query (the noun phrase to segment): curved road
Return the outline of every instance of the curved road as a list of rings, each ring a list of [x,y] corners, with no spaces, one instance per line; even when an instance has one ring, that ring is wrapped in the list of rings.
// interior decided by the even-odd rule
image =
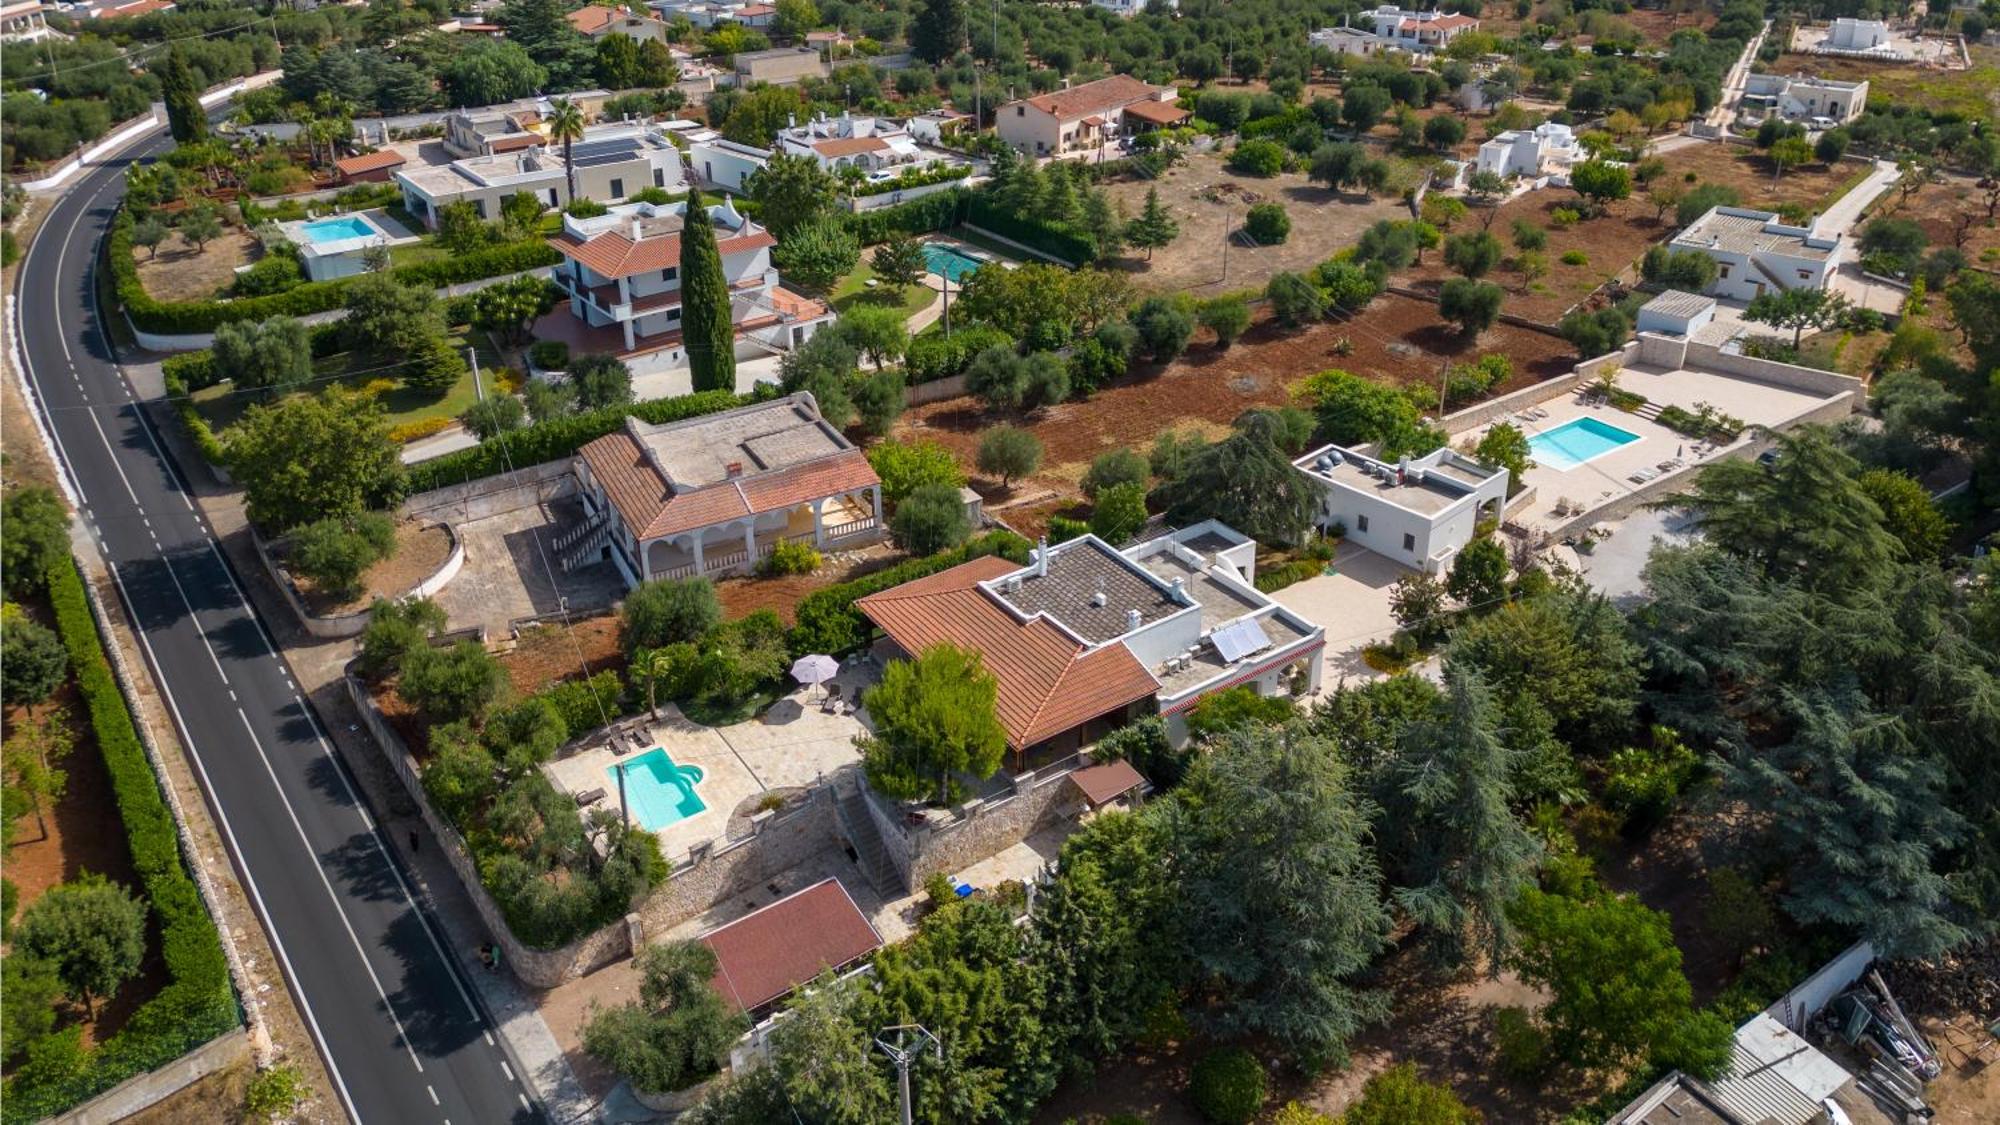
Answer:
[[[92,266],[122,193],[127,165],[171,147],[161,136],[91,170],[56,203],[21,266],[16,293],[19,335],[37,405],[81,504],[83,522],[111,567],[236,865],[280,957],[283,970],[349,1116],[365,1122],[527,1123],[545,1118],[441,942],[439,929],[416,900],[366,806],[305,702],[135,398],[96,319]]]

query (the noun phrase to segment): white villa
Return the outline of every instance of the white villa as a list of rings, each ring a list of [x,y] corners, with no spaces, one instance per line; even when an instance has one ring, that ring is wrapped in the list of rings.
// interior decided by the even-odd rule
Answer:
[[[1677,234],[1668,245],[1675,251],[1701,251],[1717,261],[1719,277],[1707,291],[1709,295],[1746,302],[1767,291],[1804,288],[1825,289],[1832,274],[1841,242],[1840,234],[1820,235],[1810,228],[1788,225],[1775,213],[1732,207],[1715,207]]]
[[[1714,321],[1717,305],[1714,298],[1696,295],[1677,290],[1666,290],[1642,306],[1636,319],[1635,332],[1641,335],[1652,334],[1692,339]]]
[[[1370,56],[1391,45],[1371,31],[1344,25],[1336,27],[1328,27],[1309,32],[1308,37],[1309,46],[1324,49],[1339,55]]]
[[[523,144],[510,143],[488,154],[465,157],[440,165],[405,166],[392,174],[402,192],[405,208],[431,228],[437,225],[437,209],[460,200],[472,202],[482,218],[494,219],[505,197],[524,191],[551,209],[570,203],[568,168],[560,145],[549,145],[538,133],[526,132]],[[612,203],[651,186],[679,192],[682,184],[680,152],[661,131],[645,126],[617,123],[586,128],[584,139],[571,145],[579,197]]]
[[[1459,35],[1478,28],[1479,22],[1475,17],[1434,11],[1411,11],[1392,5],[1382,5],[1362,17],[1372,22],[1376,37],[1402,50],[1425,53],[1441,50]]]
[[[970,162],[953,152],[924,147],[908,123],[895,119],[843,113],[839,118],[829,118],[822,114],[807,123],[779,130],[774,141],[776,151],[811,157],[829,172],[837,174],[845,167],[861,169],[868,179],[890,179],[910,168],[945,164],[969,166]]]
[[[1503,177],[1536,177],[1552,171],[1564,172],[1585,155],[1569,126],[1547,121],[1531,130],[1508,130],[1483,143],[1477,152],[1476,171],[1495,173]]]
[[[674,369],[687,364],[682,335],[679,265],[681,236],[686,220],[686,201],[661,205],[642,203],[612,207],[606,215],[581,219],[565,214],[562,233],[548,242],[567,260],[554,268],[552,278],[569,297],[568,304],[536,322],[536,336],[567,341],[573,352],[612,352],[627,358],[635,372]],[[784,289],[769,256],[776,238],[741,214],[726,200],[708,207],[704,219],[714,226],[724,272],[731,291],[737,355],[741,358],[780,353],[796,346],[833,318],[826,305]]]
[[[1802,75],[1751,74],[1746,80],[1741,103],[1789,119],[1827,118],[1837,125],[1850,123],[1861,116],[1866,103],[1869,85],[1867,81],[1849,82]]]
[[[1294,464],[1324,494],[1317,522],[1323,528],[1344,527],[1345,538],[1399,563],[1434,574],[1445,572],[1459,551],[1469,543],[1481,518],[1499,518],[1508,494],[1509,474],[1505,469],[1491,468],[1444,447],[1419,457],[1403,457],[1393,463],[1348,447],[1328,444],[1297,459]]]
[[[1877,52],[1890,48],[1891,35],[1885,21],[1842,17],[1833,20],[1826,38],[1820,45],[1827,50],[1843,52]]]
[[[801,391],[788,397],[667,424],[651,425],[628,416],[622,429],[583,445],[572,464],[585,517],[554,540],[566,571],[610,558],[631,585],[652,579],[738,572],[752,568],[780,542],[791,541],[821,546],[861,544],[881,536],[880,482],[864,455],[820,415],[814,397]]]
[[[1178,0],[1091,0],[1092,5],[1126,18],[1148,11],[1176,11],[1178,7]]]

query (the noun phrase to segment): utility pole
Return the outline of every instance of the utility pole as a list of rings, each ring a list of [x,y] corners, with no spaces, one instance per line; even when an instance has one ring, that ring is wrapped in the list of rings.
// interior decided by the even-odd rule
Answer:
[[[468,358],[475,384],[475,393],[476,401],[484,399],[483,384],[481,380],[475,345],[468,344],[467,350]]]
[[[895,1025],[884,1029],[883,1036],[895,1033],[894,1044],[879,1036],[875,1043],[892,1061],[897,1068],[900,1099],[900,1118],[902,1125],[913,1125],[910,1071],[912,1063],[924,1053],[926,1040],[934,1058],[942,1062],[942,1049],[940,1041],[920,1024]],[[912,1033],[916,1038],[915,1044],[906,1045],[906,1037]]]

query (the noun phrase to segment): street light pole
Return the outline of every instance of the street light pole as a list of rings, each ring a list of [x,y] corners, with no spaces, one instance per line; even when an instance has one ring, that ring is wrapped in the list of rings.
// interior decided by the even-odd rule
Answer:
[[[892,1061],[897,1068],[900,1099],[900,1118],[902,1125],[913,1125],[913,1107],[910,1083],[911,1064],[924,1053],[925,1041],[929,1043],[931,1052],[938,1061],[942,1061],[942,1047],[937,1037],[919,1024],[907,1024],[885,1028],[883,1034],[895,1033],[894,1044],[879,1036],[875,1043]],[[906,1033],[913,1033],[918,1040],[912,1045],[905,1045]]]

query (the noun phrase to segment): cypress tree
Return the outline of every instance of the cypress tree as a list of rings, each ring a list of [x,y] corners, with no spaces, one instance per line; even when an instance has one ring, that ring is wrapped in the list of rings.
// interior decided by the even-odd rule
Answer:
[[[686,206],[686,221],[681,239],[680,262],[683,334],[694,390],[734,390],[736,381],[730,298],[713,229],[698,188],[691,187]]]
[[[181,52],[177,49],[170,51],[161,73],[161,86],[171,135],[178,144],[190,144],[204,139],[208,133],[207,119],[200,103],[200,92]]]

